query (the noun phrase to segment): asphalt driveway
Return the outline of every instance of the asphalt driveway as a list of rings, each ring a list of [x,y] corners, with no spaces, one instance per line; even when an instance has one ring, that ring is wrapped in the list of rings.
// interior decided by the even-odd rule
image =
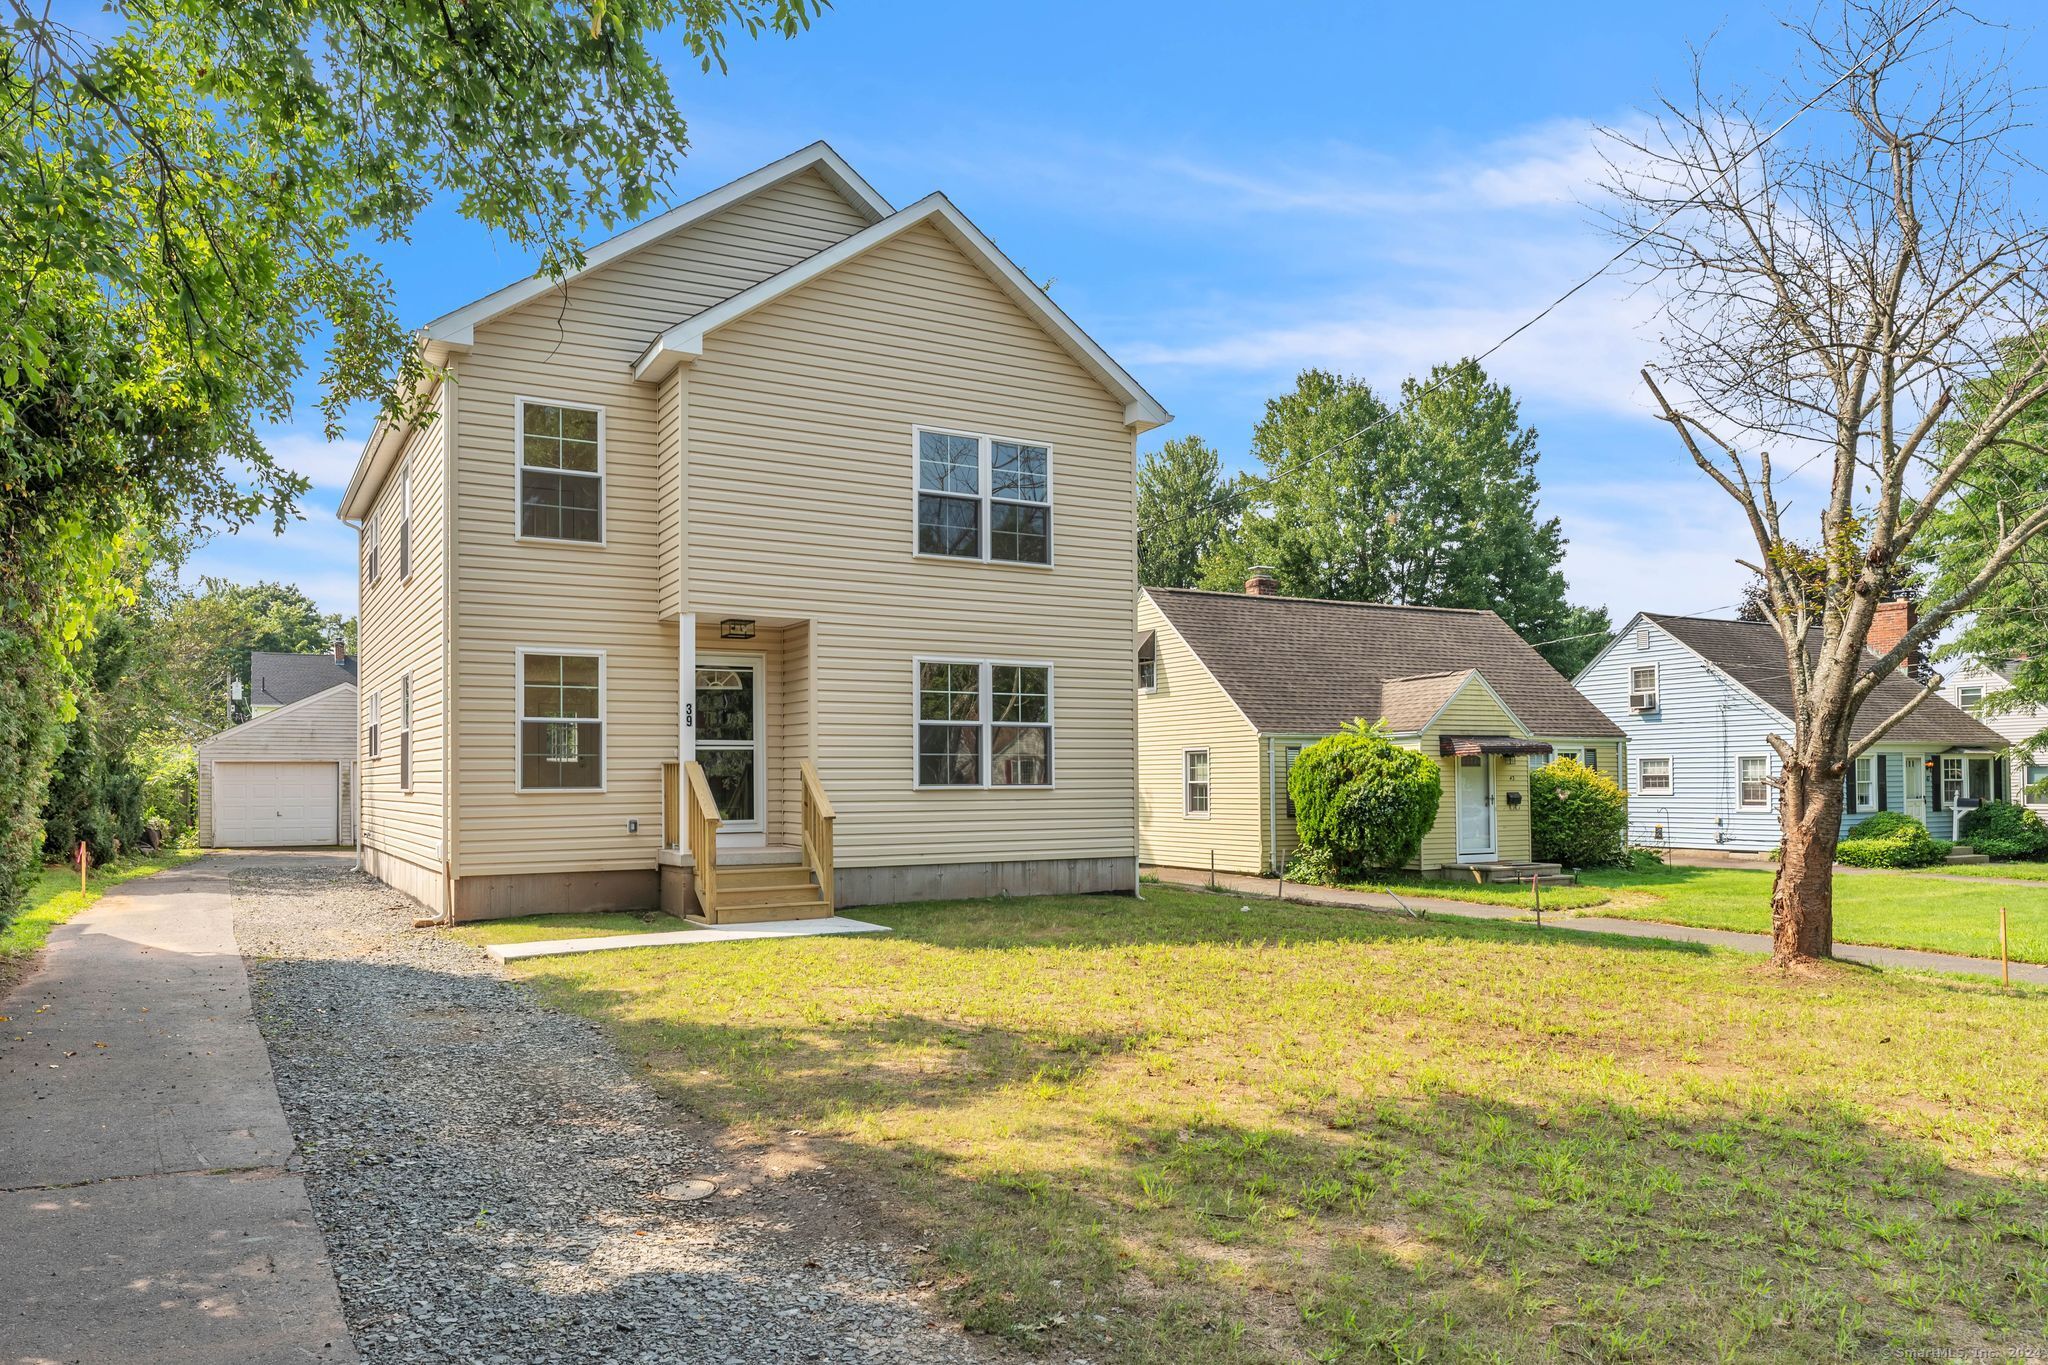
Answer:
[[[119,887],[52,935],[42,967],[0,1000],[0,1242],[0,1362],[355,1362],[325,1246],[300,1175],[234,935],[228,878],[241,868],[275,858],[216,858]]]

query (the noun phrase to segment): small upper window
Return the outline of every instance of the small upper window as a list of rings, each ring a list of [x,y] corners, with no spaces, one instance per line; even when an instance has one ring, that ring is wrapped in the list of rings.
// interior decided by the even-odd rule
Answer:
[[[401,580],[409,578],[411,570],[411,544],[412,510],[410,470],[409,463],[401,466],[400,472],[399,497],[400,518],[398,540],[398,569]]]
[[[599,409],[524,401],[520,405],[519,458],[519,534],[524,537],[594,543],[603,542],[603,462],[602,413]]]
[[[1641,650],[1647,650],[1651,644],[1651,633],[1648,625],[1643,625],[1638,628],[1636,636],[1636,647]]]
[[[1051,457],[1049,445],[919,428],[916,433],[917,458],[916,550],[918,554],[1028,564],[1051,563]]]
[[[1633,667],[1630,671],[1629,710],[1637,712],[1650,712],[1658,709],[1658,671],[1655,665]]]
[[[374,760],[380,756],[381,725],[379,693],[373,692],[367,696],[364,708],[365,738],[365,759]]]
[[[1146,692],[1155,692],[1157,687],[1156,658],[1143,657],[1138,660],[1138,688]]]
[[[1957,700],[1958,706],[1965,710],[1974,711],[1983,700],[1983,690],[1981,686],[1966,686],[1958,689]]]
[[[378,520],[373,512],[366,520],[362,529],[362,536],[364,545],[365,575],[367,583],[373,585],[378,582],[380,574],[380,549]]]
[[[1640,758],[1638,769],[1638,793],[1644,795],[1670,795],[1673,789],[1672,767],[1670,758]]]

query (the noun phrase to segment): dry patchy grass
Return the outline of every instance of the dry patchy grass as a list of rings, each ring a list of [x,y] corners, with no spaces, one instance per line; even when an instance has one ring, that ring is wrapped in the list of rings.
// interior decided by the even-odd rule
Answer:
[[[1843,967],[1787,979],[1747,955],[1491,924],[1261,903],[1155,887],[1144,902],[1112,897],[970,902],[862,910],[897,932],[592,954],[516,966],[550,1002],[600,1018],[678,1102],[765,1143],[799,1129],[835,1163],[862,1173],[929,1239],[963,1320],[1037,1349],[1109,1362],[1300,1360],[1809,1360],[1880,1348],[2038,1348],[2048,1314],[2048,1122],[2038,1058],[2048,1049],[2048,994]]]

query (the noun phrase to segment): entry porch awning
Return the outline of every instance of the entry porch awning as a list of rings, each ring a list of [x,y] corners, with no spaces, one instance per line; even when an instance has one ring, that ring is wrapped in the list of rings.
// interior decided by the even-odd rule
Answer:
[[[1510,755],[1532,755],[1553,753],[1553,745],[1543,741],[1505,736],[1466,736],[1446,735],[1440,737],[1440,753],[1445,756]]]

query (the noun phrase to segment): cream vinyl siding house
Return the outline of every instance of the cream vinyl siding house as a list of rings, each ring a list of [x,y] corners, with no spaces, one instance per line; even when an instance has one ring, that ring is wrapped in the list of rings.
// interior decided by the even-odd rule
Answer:
[[[426,328],[427,354],[449,372],[434,426],[374,435],[343,512],[387,523],[395,451],[434,448],[451,533],[420,526],[440,616],[414,634],[364,623],[365,695],[412,668],[417,732],[443,748],[414,781],[446,805],[415,833],[389,785],[366,784],[365,865],[455,917],[656,904],[700,914],[717,885],[735,909],[1043,889],[1124,890],[1135,885],[1134,702],[1129,685],[1129,633],[1135,598],[1134,438],[1167,415],[941,196],[897,212],[821,143],[591,250],[589,268],[558,288],[511,287]],[[977,746],[975,785],[920,781],[926,669],[972,664],[978,689],[950,738]],[[947,497],[975,504],[974,556],[920,552],[920,508]],[[938,466],[926,432],[973,442],[972,494],[919,489]],[[700,780],[720,827],[692,850]],[[452,687],[427,683],[436,636]],[[1014,528],[1051,523],[1045,555]],[[436,505],[414,471],[415,521]]]
[[[1438,815],[1409,870],[1439,875],[1527,876],[1533,867],[1528,789],[1531,768],[1563,750],[1613,772],[1618,767],[1621,733],[1492,612],[1292,599],[1274,595],[1270,579],[1255,575],[1244,595],[1145,588],[1139,602],[1140,857],[1146,864],[1269,873],[1283,866],[1298,845],[1286,779],[1294,756],[1355,718],[1384,722],[1395,742],[1431,755],[1440,765],[1444,789]],[[1185,777],[1189,754],[1203,754],[1209,778],[1206,809],[1189,809]]]

